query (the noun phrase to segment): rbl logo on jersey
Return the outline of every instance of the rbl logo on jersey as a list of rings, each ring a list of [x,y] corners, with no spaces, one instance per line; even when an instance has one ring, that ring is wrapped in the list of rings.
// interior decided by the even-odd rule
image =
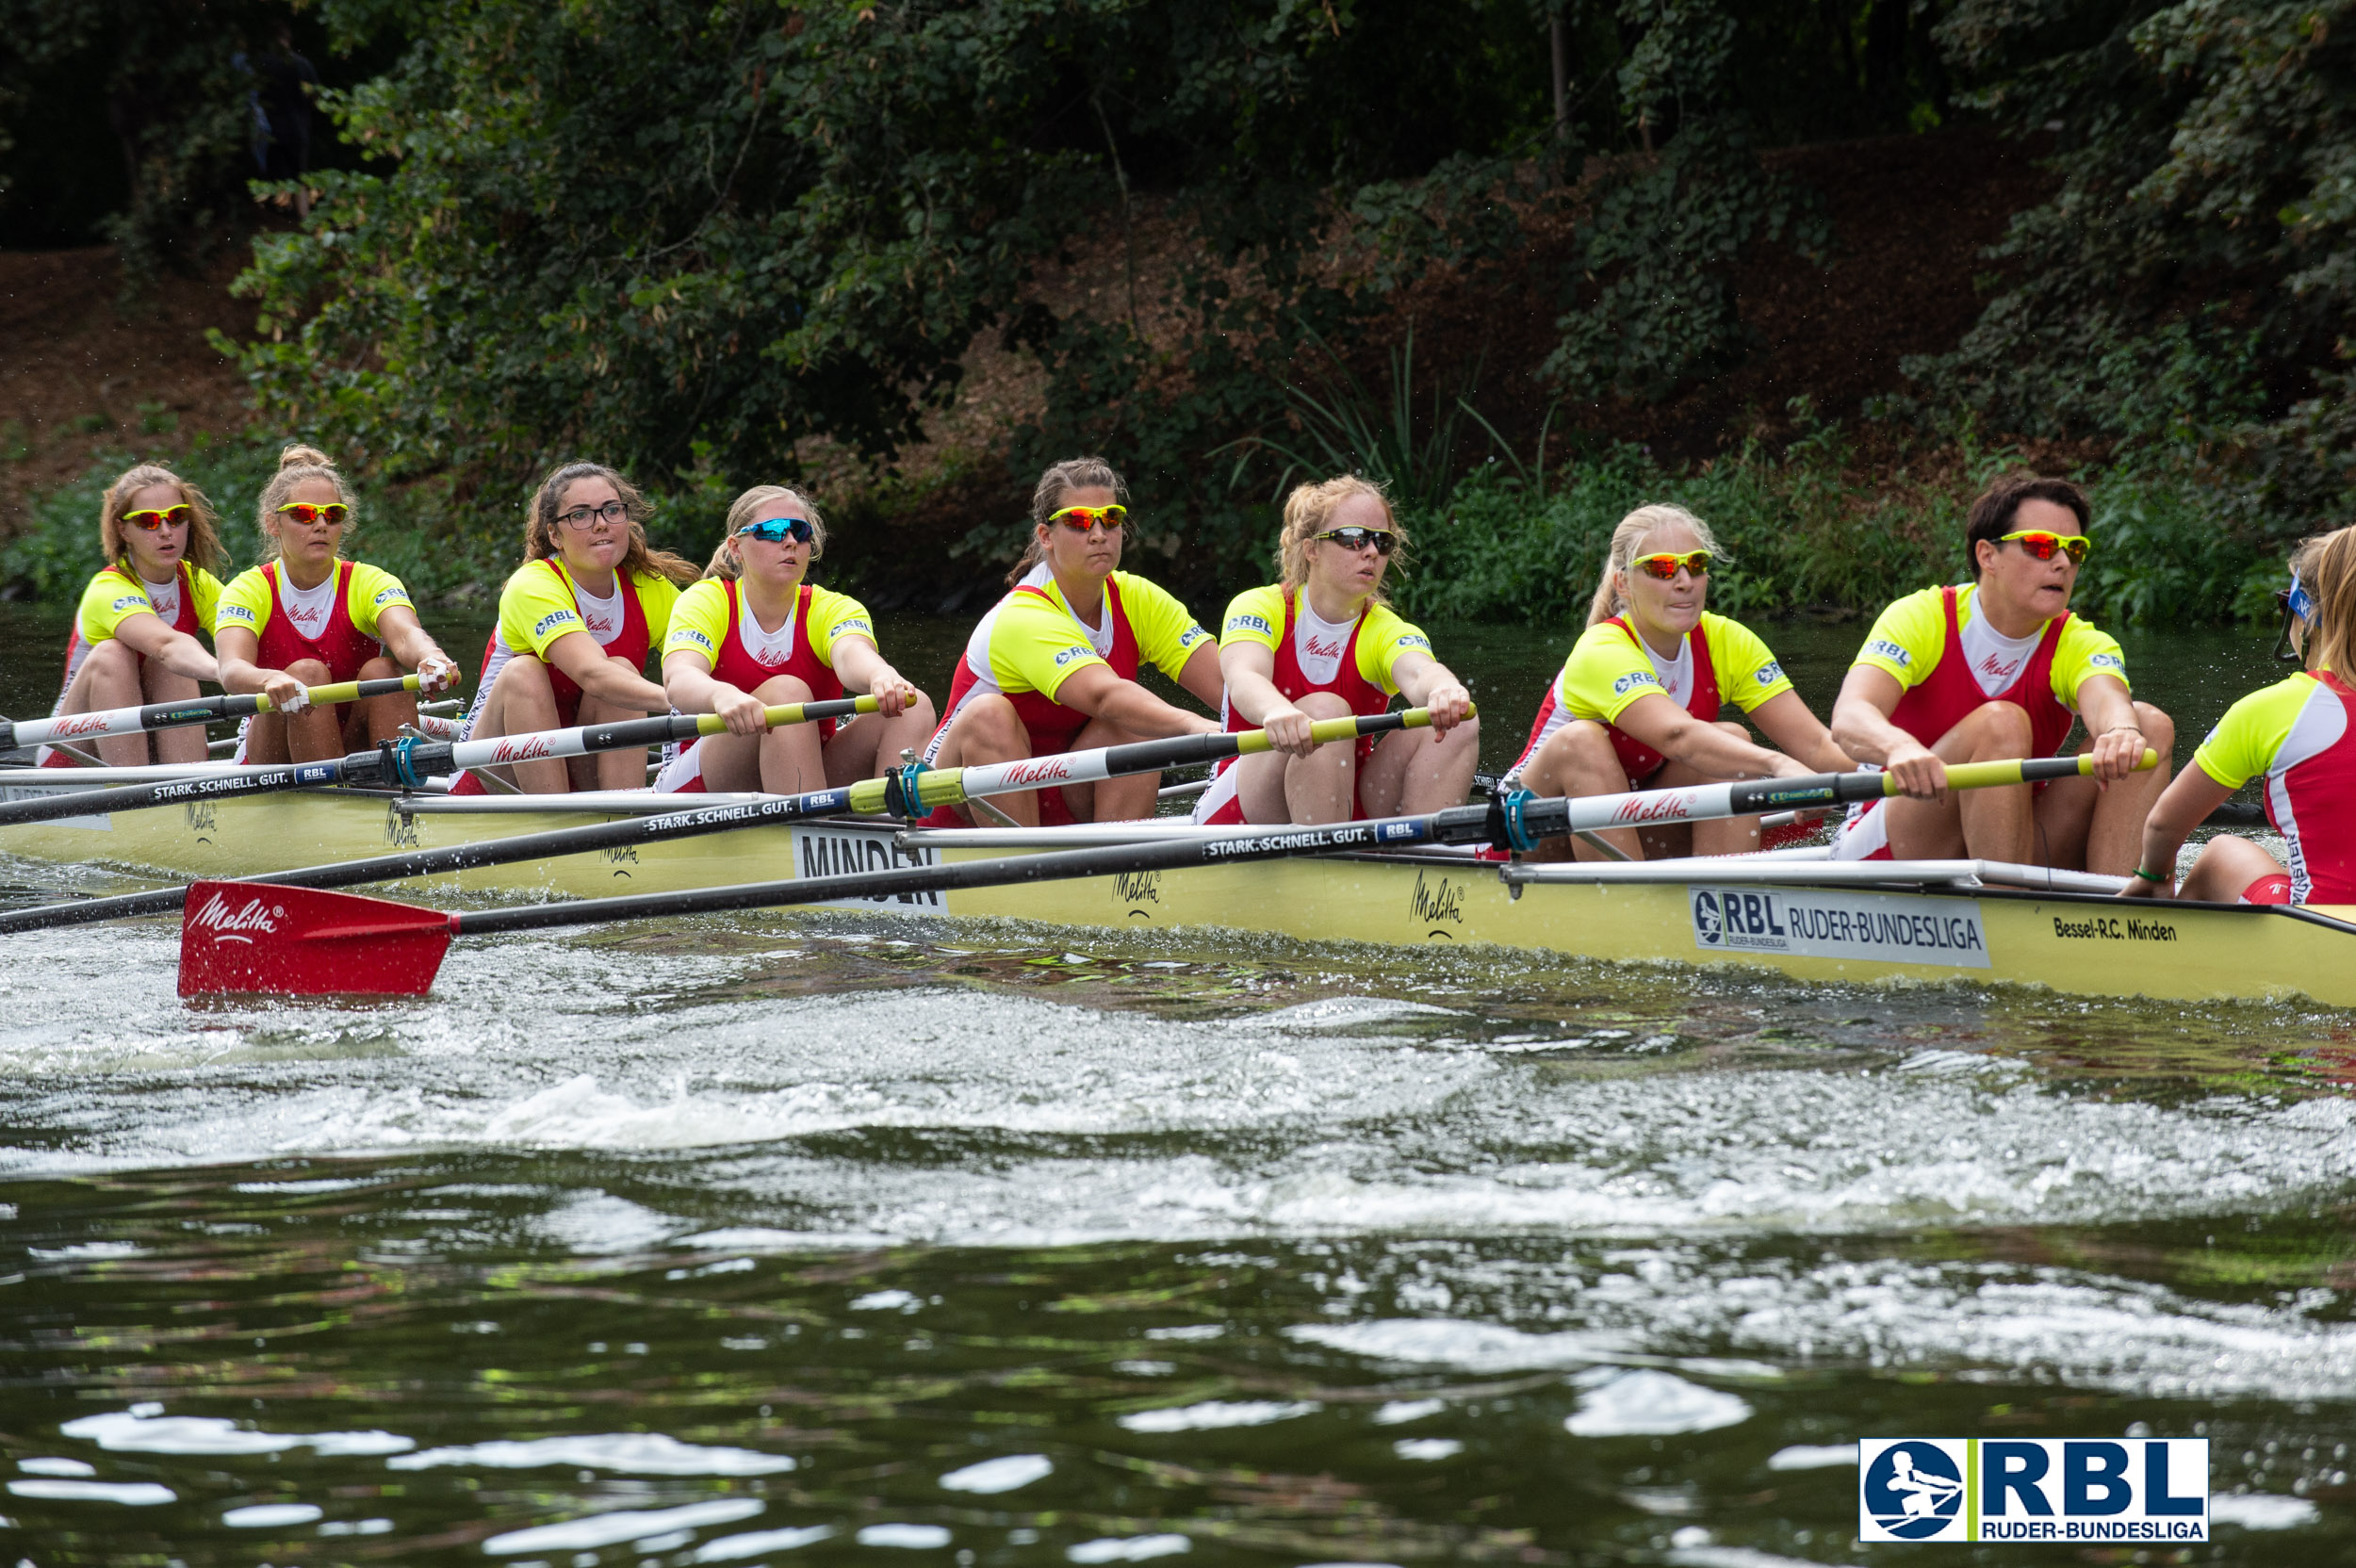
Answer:
[[[1639,686],[1660,687],[1661,683],[1655,675],[1647,671],[1635,671],[1621,676],[1614,682],[1612,689],[1614,695],[1624,694]]]
[[[1911,653],[1890,639],[1877,638],[1869,641],[1866,650],[1870,654],[1888,659],[1903,668],[1911,666]]]

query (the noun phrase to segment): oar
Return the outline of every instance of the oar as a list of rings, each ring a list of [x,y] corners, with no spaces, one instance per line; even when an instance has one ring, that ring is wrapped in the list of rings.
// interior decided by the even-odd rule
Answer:
[[[907,806],[880,777],[840,788],[705,808],[268,874],[240,880],[277,887],[335,888],[421,877],[495,865],[526,862],[844,813],[879,814]],[[918,776],[918,810],[1040,787],[1040,769],[1053,765],[1058,782],[1090,781],[1217,760],[1270,750],[1264,730],[1176,737],[1017,762],[924,771]],[[0,935],[181,910],[190,890],[184,886],[0,913]],[[1429,725],[1428,710],[1314,722],[1311,733],[1321,743]]]
[[[718,734],[726,726],[717,715],[673,715],[464,742],[434,742],[417,737],[384,743],[375,750],[317,762],[262,766],[114,789],[63,792],[0,804],[0,827],[79,815],[139,809],[171,804],[237,797],[299,788],[340,784],[363,784],[416,789],[430,776],[538,759],[562,759],[632,746],[665,743]],[[876,710],[876,698],[862,696],[766,709],[769,727]]]
[[[18,722],[0,719],[0,751],[85,738],[125,735],[273,711],[275,707],[266,694],[221,695],[181,702],[154,704]],[[328,706],[418,688],[419,677],[413,675],[401,678],[343,683],[309,688],[306,694],[313,706]]]
[[[451,938],[664,917],[1185,868],[1434,842],[1528,848],[1543,838],[1637,822],[1694,821],[1750,814],[1795,805],[1835,804],[1900,792],[1887,775],[1852,773],[1572,799],[1513,797],[1423,815],[1178,840],[665,893],[638,894],[483,911],[447,912],[345,893],[225,881],[194,883],[185,904],[179,990],[183,994],[422,994],[429,989]],[[2089,757],[1963,764],[1948,769],[1950,788],[1990,787],[2092,772]]]

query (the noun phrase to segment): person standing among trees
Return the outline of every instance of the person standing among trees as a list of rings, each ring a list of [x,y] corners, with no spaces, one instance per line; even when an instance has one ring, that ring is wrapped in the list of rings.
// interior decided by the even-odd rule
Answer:
[[[2068,609],[2080,565],[2091,549],[2086,496],[2069,481],[2016,472],[1998,479],[1972,504],[1964,539],[1974,582],[1922,590],[1887,607],[1868,635],[1836,701],[1831,732],[1844,752],[1894,775],[1905,793],[1854,809],[1835,840],[1836,859],[1975,858],[2126,875],[2137,860],[2145,818],[2168,779],[2174,735],[2171,719],[2154,705],[2132,698],[2119,645]],[[1948,764],[2053,756],[2081,715],[2090,734],[2093,776],[1953,792],[1945,788]],[[2146,774],[2133,771],[2147,747],[2159,753],[2159,767]]]

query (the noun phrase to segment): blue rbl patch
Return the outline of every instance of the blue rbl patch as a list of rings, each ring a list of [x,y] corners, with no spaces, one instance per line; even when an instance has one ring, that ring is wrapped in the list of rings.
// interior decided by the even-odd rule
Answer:
[[[1206,639],[1209,634],[1198,625],[1189,627],[1179,638],[1180,647],[1185,648],[1192,647],[1197,642]]]
[[[2119,671],[2123,671],[2123,661],[2119,656],[2107,653],[2098,653],[2088,657],[2089,667]]]
[[[1410,634],[1401,636],[1396,645],[1402,649],[1415,648],[1429,652],[1432,645],[1428,638],[1421,635]]]
[[[379,591],[372,600],[373,605],[380,608],[390,602],[398,602],[404,605],[411,603],[405,588],[396,585]]]
[[[1636,687],[1648,685],[1659,688],[1661,683],[1655,675],[1647,671],[1637,671],[1626,674],[1616,679],[1612,688],[1614,695],[1624,694]]]
[[[236,620],[253,624],[255,619],[254,614],[251,608],[240,604],[222,604],[217,607],[216,615],[217,620]]]
[[[1274,629],[1266,618],[1255,614],[1235,614],[1229,617],[1226,623],[1226,631],[1256,631],[1264,634],[1274,635]]]
[[[862,633],[873,636],[872,623],[862,618],[847,618],[836,624],[834,630],[836,636],[854,633]]]
[[[2200,1543],[2209,1540],[2209,1445],[2206,1439],[1863,1439],[1858,1452],[1859,1541],[1868,1542]]]
[[[1887,659],[1902,667],[1910,667],[1911,660],[1910,652],[1890,640],[1878,638],[1869,641],[1866,649],[1867,653]]]
[[[709,650],[714,645],[709,636],[698,629],[691,627],[682,626],[676,629],[674,635],[682,640],[692,642]]]
[[[132,608],[144,609],[152,609],[150,602],[143,595],[132,595],[117,598],[109,608],[118,612]]]
[[[1778,662],[1771,661],[1755,671],[1755,680],[1763,687],[1771,686],[1785,678]]]
[[[533,626],[533,635],[537,637],[546,635],[551,629],[570,623],[578,625],[578,618],[571,610],[559,610],[545,616]]]
[[[1054,662],[1056,667],[1061,667],[1076,659],[1092,656],[1093,648],[1072,646],[1058,651]]]

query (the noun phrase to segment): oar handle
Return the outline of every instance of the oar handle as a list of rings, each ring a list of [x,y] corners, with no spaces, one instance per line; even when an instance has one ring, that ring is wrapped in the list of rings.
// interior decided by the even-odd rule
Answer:
[[[870,694],[859,696],[767,707],[764,710],[764,725],[771,729],[805,723],[876,712],[880,710],[880,700]],[[726,722],[714,713],[696,717],[694,732],[699,737],[714,736],[726,730]]]
[[[2071,776],[2089,776],[2095,772],[2091,753],[2074,757],[1997,760],[1949,765],[1945,771],[1949,789],[1998,787]],[[2148,771],[2157,767],[2159,760],[2155,750],[2146,748],[2135,764],[2135,771]],[[1903,793],[1892,776],[1883,774],[1885,795]]]
[[[412,674],[404,677],[360,681],[350,681],[306,688],[306,697],[311,707],[324,707],[407,691],[420,690],[421,677]],[[254,712],[276,711],[275,706],[267,694],[257,694],[251,699]]]
[[[1312,740],[1320,744],[1360,738],[1378,731],[1367,721],[1371,717],[1397,721],[1379,727],[1385,728],[1417,728],[1431,727],[1432,719],[1429,709],[1409,709],[1397,714],[1360,716],[1311,721]],[[1273,745],[1265,727],[1240,732],[1236,737],[1235,755],[1258,755],[1272,751]]]

